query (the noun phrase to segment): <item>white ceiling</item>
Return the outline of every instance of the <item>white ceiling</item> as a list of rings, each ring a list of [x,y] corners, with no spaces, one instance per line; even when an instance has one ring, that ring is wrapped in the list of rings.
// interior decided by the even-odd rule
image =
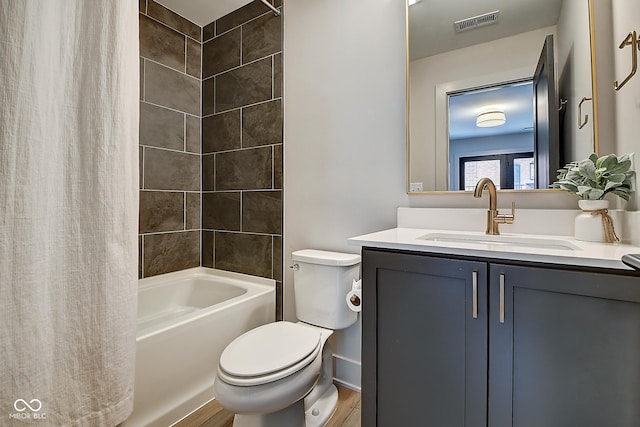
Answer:
[[[409,7],[409,57],[413,60],[498,39],[557,24],[563,0],[423,0]],[[517,85],[508,87],[450,97],[450,139],[470,138],[527,132],[531,132],[533,125],[533,102],[531,85]],[[487,105],[498,105],[502,106],[507,118],[506,124],[489,128],[478,128],[475,123],[478,112]],[[454,22],[491,12],[500,10],[498,23],[481,27],[460,33],[455,33]]]
[[[517,84],[479,91],[469,92],[449,97],[449,119],[450,125],[449,136],[451,140],[463,138],[482,137],[509,134],[532,132],[533,128],[533,91],[531,82]],[[477,113],[489,106],[494,106],[506,113],[506,123],[500,126],[481,128],[476,126]]]
[[[158,3],[187,19],[202,27],[227,14],[249,3],[254,0],[154,0]]]
[[[513,35],[557,24],[562,0],[423,0],[409,7],[410,60],[412,60]],[[496,10],[500,11],[498,23],[456,34],[453,22],[492,12]]]

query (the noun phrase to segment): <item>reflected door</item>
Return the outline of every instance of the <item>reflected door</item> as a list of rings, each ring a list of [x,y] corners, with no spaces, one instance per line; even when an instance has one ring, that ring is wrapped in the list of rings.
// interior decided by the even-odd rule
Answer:
[[[533,79],[534,101],[534,140],[536,164],[536,178],[537,188],[543,189],[548,187],[555,180],[559,164],[559,116],[556,107],[556,94],[554,70],[554,59],[553,34],[546,37]]]

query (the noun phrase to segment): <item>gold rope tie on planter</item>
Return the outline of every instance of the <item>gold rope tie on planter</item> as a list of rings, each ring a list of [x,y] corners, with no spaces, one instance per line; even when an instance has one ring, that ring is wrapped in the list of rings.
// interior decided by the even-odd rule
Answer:
[[[602,217],[602,221],[604,233],[605,241],[608,243],[614,243],[619,241],[619,239],[615,232],[613,223],[612,219],[608,213],[608,209],[599,209],[597,210],[583,210],[583,212],[589,212],[592,216],[601,215]]]

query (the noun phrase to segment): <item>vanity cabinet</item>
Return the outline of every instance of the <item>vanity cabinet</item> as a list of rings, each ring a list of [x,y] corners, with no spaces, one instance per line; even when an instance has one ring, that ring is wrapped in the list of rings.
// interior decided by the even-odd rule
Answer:
[[[368,248],[363,248],[363,285],[362,426],[487,426],[492,427],[639,426],[640,420],[640,278],[624,272],[569,269],[530,263],[508,262]]]
[[[487,264],[482,262],[466,261],[363,249],[363,277],[362,426],[486,426],[487,408],[488,319],[487,304]]]
[[[489,427],[515,426],[519,427],[604,426],[640,426],[640,278],[629,275],[490,263],[489,378]],[[504,323],[500,319],[501,294],[503,295]]]

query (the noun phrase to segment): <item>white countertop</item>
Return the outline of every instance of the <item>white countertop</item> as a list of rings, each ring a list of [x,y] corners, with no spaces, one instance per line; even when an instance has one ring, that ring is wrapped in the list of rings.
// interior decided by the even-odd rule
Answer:
[[[494,258],[508,260],[527,261],[566,265],[621,269],[628,270],[633,270],[621,262],[622,255],[629,253],[640,253],[640,247],[623,244],[594,243],[575,240],[572,236],[557,236],[504,233],[500,235],[509,238],[532,238],[553,241],[561,240],[575,246],[575,250],[532,247],[526,247],[502,243],[496,244],[479,242],[443,241],[424,240],[420,238],[429,234],[440,234],[481,237],[485,236],[483,232],[445,230],[439,229],[408,228],[395,228],[354,237],[348,239],[349,244],[372,247],[477,257]]]

